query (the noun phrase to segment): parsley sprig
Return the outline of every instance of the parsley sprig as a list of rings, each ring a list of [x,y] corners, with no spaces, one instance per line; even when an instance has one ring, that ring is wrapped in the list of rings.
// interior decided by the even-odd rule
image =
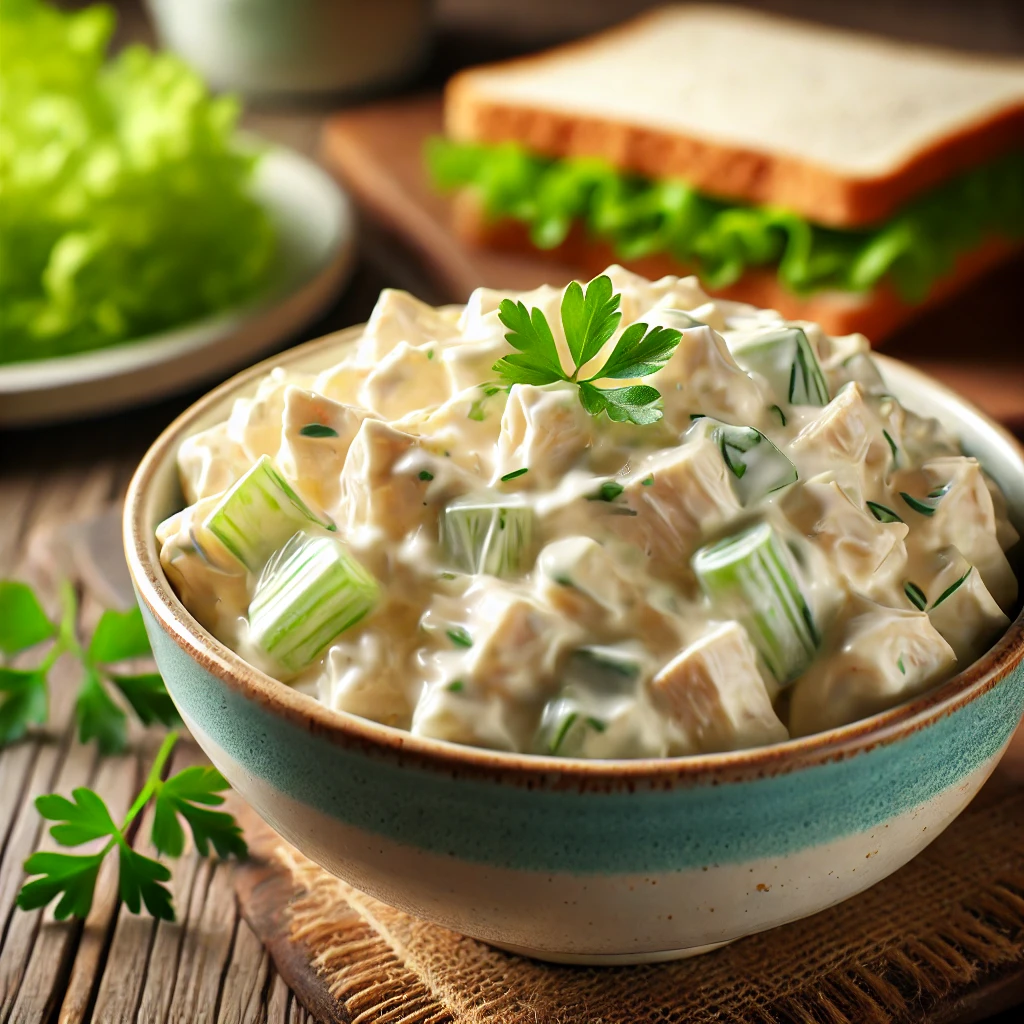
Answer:
[[[681,331],[635,322],[624,331],[600,369],[581,379],[581,371],[596,357],[615,332],[621,320],[621,294],[614,293],[611,278],[602,274],[584,287],[573,281],[564,292],[560,311],[563,330],[573,365],[571,374],[564,370],[549,323],[540,308],[528,309],[522,301],[502,300],[498,318],[508,330],[506,338],[516,351],[498,360],[491,369],[505,382],[541,385],[564,381],[578,385],[580,403],[594,417],[604,413],[614,421],[645,425],[657,422],[663,415],[662,397],[654,386],[635,384],[616,388],[598,387],[595,381],[634,379],[652,374],[666,364],[680,341]]]
[[[31,668],[14,668],[0,663],[0,747],[19,739],[31,725],[44,725],[48,714],[48,673],[64,654],[73,656],[82,666],[82,677],[75,705],[75,716],[82,743],[95,738],[103,754],[124,750],[126,743],[126,714],[111,695],[111,688],[119,692],[145,725],[158,722],[171,727],[181,721],[158,673],[126,674],[116,671],[117,664],[152,655],[140,611],[104,611],[86,648],[79,641],[76,629],[78,606],[74,588],[67,581],[60,585],[61,614],[58,622],[51,621],[31,587],[23,581],[0,579],[0,655],[4,660],[52,639],[52,644],[39,663]]]
[[[237,822],[229,813],[209,809],[224,802],[219,793],[229,787],[216,768],[200,766],[188,768],[164,780],[162,774],[179,735],[175,731],[165,737],[144,784],[119,826],[100,796],[88,788],[75,788],[70,799],[55,793],[38,797],[34,803],[43,818],[53,822],[49,833],[60,846],[75,847],[106,837],[108,841],[97,851],[88,855],[38,851],[24,862],[26,874],[39,877],[26,883],[17,896],[17,905],[24,910],[38,909],[57,899],[55,918],[86,917],[91,909],[99,870],[105,858],[116,848],[118,853],[120,898],[132,913],[138,913],[143,903],[153,917],[174,921],[172,894],[165,884],[172,877],[164,863],[135,851],[128,839],[132,824],[151,800],[155,802],[151,841],[159,853],[178,858],[183,851],[186,839],[180,818],[189,825],[198,853],[207,857],[211,843],[220,857],[245,857],[248,851]]]

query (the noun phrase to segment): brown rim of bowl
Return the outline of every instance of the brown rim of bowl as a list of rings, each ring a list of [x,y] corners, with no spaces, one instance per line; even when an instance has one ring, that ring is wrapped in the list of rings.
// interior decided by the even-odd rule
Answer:
[[[907,703],[850,724],[773,745],[731,752],[644,759],[591,760],[494,751],[421,737],[345,712],[331,710],[316,700],[259,671],[203,629],[179,601],[150,550],[156,546],[142,515],[151,479],[189,433],[191,424],[235,391],[278,366],[285,366],[355,338],[364,325],[357,326],[314,340],[253,365],[212,390],[179,415],[153,442],[133,476],[126,496],[123,527],[128,568],[139,595],[170,638],[204,668],[238,692],[311,732],[343,747],[375,749],[440,771],[552,783],[554,777],[566,784],[670,784],[673,779],[715,782],[778,774],[817,763],[841,760],[902,738],[961,708],[995,686],[1024,660],[1024,608],[999,641],[982,658],[935,689]],[[974,414],[1024,462],[1024,449],[1012,435],[954,392],[909,366],[883,356],[883,362],[898,365],[900,370]]]

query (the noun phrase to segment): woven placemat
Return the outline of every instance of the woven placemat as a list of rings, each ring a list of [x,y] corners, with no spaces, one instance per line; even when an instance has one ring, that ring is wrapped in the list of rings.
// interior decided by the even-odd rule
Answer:
[[[266,829],[246,824],[259,859],[239,872],[237,886],[243,912],[269,949],[282,974],[318,1021],[401,1024],[694,1024],[711,1021],[768,1024],[857,1024],[968,1021],[983,1011],[977,993],[987,989],[986,1013],[1024,999],[1024,789],[990,783],[971,807],[912,863],[861,895],[809,919],[741,940],[716,952],[685,961],[630,968],[579,968],[554,966],[511,955],[404,914],[358,892],[314,865]]]

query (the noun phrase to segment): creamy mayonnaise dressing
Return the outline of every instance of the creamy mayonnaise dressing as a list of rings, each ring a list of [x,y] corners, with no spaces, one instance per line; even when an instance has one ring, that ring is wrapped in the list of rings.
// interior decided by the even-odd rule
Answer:
[[[186,440],[177,454],[186,508],[158,527],[162,565],[183,603],[208,630],[249,660],[336,708],[425,736],[497,749],[600,758],[662,756],[753,747],[847,723],[899,703],[942,681],[975,660],[1007,626],[1018,585],[1004,552],[1018,540],[997,487],[936,421],[915,416],[888,393],[863,336],[827,337],[814,324],[800,323],[828,381],[825,405],[790,403],[783,377],[739,366],[746,343],[788,324],[775,313],[705,296],[694,278],[648,280],[613,266],[607,271],[622,299],[623,318],[611,343],[636,320],[681,329],[681,341],[666,366],[643,379],[663,396],[664,419],[646,427],[590,416],[579,403],[574,384],[488,388],[494,362],[511,351],[496,311],[506,293],[479,288],[464,309],[434,309],[399,291],[384,291],[359,341],[319,374],[276,369],[220,423]],[[223,494],[265,455],[313,513],[329,523],[348,551],[378,582],[381,597],[369,615],[334,638],[306,668],[285,672],[251,637],[247,613],[260,573],[242,566],[202,525]],[[796,679],[778,678],[749,622],[707,596],[691,564],[698,549],[758,523],[773,527],[804,600],[815,652]],[[457,564],[441,533],[444,508],[474,502],[499,508],[489,529],[524,529],[511,561],[499,568]],[[562,290],[546,286],[514,297],[545,312],[565,366],[572,365],[558,318]],[[721,439],[721,424],[755,428],[769,440],[746,452],[739,476]]]

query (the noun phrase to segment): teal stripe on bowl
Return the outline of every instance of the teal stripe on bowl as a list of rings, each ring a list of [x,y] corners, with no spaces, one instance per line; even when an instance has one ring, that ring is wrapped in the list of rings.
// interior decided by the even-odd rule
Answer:
[[[744,782],[613,793],[533,790],[394,763],[389,755],[345,750],[250,701],[199,666],[163,630],[143,608],[158,663],[175,700],[238,765],[298,801],[356,827],[433,852],[521,870],[614,873],[655,873],[781,855],[868,829],[926,801],[962,780],[1002,747],[1024,711],[1024,670],[1020,666],[997,686],[955,712],[895,742],[858,754],[850,759]]]

